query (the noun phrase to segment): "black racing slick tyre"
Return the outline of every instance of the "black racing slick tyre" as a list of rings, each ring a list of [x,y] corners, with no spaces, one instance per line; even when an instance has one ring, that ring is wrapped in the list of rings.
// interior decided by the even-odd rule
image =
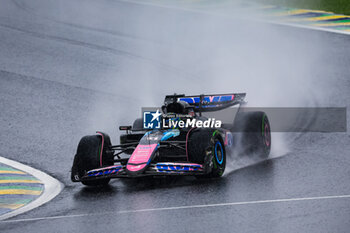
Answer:
[[[240,146],[242,149],[243,153],[257,154],[263,158],[267,158],[269,156],[271,148],[271,137],[270,124],[267,115],[263,112],[258,111],[256,112],[240,112],[238,113],[234,122],[234,127],[233,132],[240,134]]]
[[[203,177],[218,177],[222,176],[225,170],[226,162],[226,153],[224,144],[219,132],[219,131],[213,129],[209,129],[199,128],[201,129],[196,129],[190,134],[188,144],[188,157],[189,161],[196,163],[208,165],[206,164],[212,164],[211,172]]]
[[[111,142],[109,136],[105,134],[101,135],[96,135],[86,136],[81,139],[78,145],[72,168],[71,178],[73,182],[74,181],[80,180],[81,177],[85,175],[87,171],[98,168],[104,166],[109,166],[114,164],[113,155],[107,150],[111,146]],[[85,185],[90,186],[100,186],[107,185],[111,179],[100,179],[84,181],[80,181]],[[101,154],[102,140],[103,135],[103,149]]]

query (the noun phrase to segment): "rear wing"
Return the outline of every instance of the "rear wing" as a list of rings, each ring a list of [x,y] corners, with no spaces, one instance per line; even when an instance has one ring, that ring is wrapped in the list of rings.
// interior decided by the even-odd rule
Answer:
[[[231,93],[229,94],[218,94],[210,95],[204,94],[200,95],[186,96],[183,94],[166,95],[164,102],[165,106],[166,105],[173,102],[181,101],[185,101],[190,105],[194,107],[194,111],[199,112],[205,112],[218,111],[229,107],[238,104],[244,103],[244,99],[247,93]]]

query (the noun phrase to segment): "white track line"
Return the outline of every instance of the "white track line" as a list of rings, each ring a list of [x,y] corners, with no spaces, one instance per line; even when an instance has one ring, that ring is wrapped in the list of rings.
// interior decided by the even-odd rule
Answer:
[[[339,34],[350,35],[350,31],[345,31],[326,28],[320,27],[315,27],[306,25],[289,23],[275,21],[271,20],[255,19],[243,17],[231,16],[229,15],[216,13],[198,9],[180,7],[163,4],[152,3],[148,2],[144,2],[132,0],[115,0],[121,2],[134,4],[138,5],[151,6],[161,8],[177,10],[196,13],[225,18],[233,19],[235,18],[243,20],[253,21],[257,22],[273,24],[306,29],[320,31],[335,33]]]
[[[0,157],[0,163],[2,163],[23,171],[35,177],[44,183],[44,188],[43,192],[39,197],[28,204],[22,207],[10,212],[0,216],[0,220],[3,220],[31,210],[49,201],[59,194],[63,188],[63,184],[54,178],[45,173],[33,168],[15,161],[2,157]]]
[[[27,222],[45,220],[49,220],[64,219],[82,217],[96,216],[105,215],[128,214],[132,213],[153,212],[161,211],[182,210],[198,208],[222,207],[245,205],[263,204],[291,202],[306,201],[324,200],[341,199],[350,198],[350,195],[336,195],[334,196],[322,196],[314,197],[294,198],[280,199],[268,200],[248,201],[240,202],[222,203],[212,204],[198,205],[182,206],[174,207],[156,208],[142,209],[134,210],[114,211],[102,212],[95,214],[88,214],[90,213],[84,214],[66,215],[62,215],[47,217],[42,217],[21,219],[0,221],[0,223],[6,223]]]

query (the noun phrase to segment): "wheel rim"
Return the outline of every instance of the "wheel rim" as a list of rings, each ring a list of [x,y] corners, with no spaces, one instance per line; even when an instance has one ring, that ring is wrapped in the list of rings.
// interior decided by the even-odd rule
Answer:
[[[215,154],[216,160],[218,163],[218,164],[222,165],[222,164],[224,160],[224,154],[222,144],[221,145],[220,141],[217,141],[215,145]]]
[[[270,146],[271,140],[271,136],[270,132],[269,125],[266,121],[265,123],[264,132],[265,145],[268,146]]]
[[[263,141],[266,147],[269,148],[271,144],[271,135],[270,130],[269,123],[267,119],[267,116],[264,114],[262,122],[262,131]]]

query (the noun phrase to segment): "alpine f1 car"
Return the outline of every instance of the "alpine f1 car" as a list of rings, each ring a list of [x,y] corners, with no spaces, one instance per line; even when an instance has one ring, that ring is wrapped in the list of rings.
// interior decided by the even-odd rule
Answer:
[[[246,93],[233,93],[226,94],[188,96],[175,94],[166,96],[161,110],[164,116],[171,116],[163,120],[163,127],[150,129],[145,128],[144,119],[140,118],[136,119],[132,126],[120,126],[119,130],[126,131],[120,137],[120,145],[112,145],[110,138],[106,133],[99,132],[95,135],[86,136],[81,139],[78,145],[71,172],[71,181],[80,182],[86,185],[93,186],[106,185],[113,178],[128,178],[148,176],[189,175],[199,177],[221,177],[225,170],[227,153],[235,148],[239,140],[245,154],[254,153],[266,158],[270,152],[271,142],[270,125],[267,115],[263,112],[252,112],[244,111]],[[202,115],[207,112],[216,112],[228,108],[234,108],[238,109],[230,124],[218,124],[210,123],[208,118]],[[162,115],[158,111],[152,115],[156,118]],[[186,116],[185,120],[177,116]]]

